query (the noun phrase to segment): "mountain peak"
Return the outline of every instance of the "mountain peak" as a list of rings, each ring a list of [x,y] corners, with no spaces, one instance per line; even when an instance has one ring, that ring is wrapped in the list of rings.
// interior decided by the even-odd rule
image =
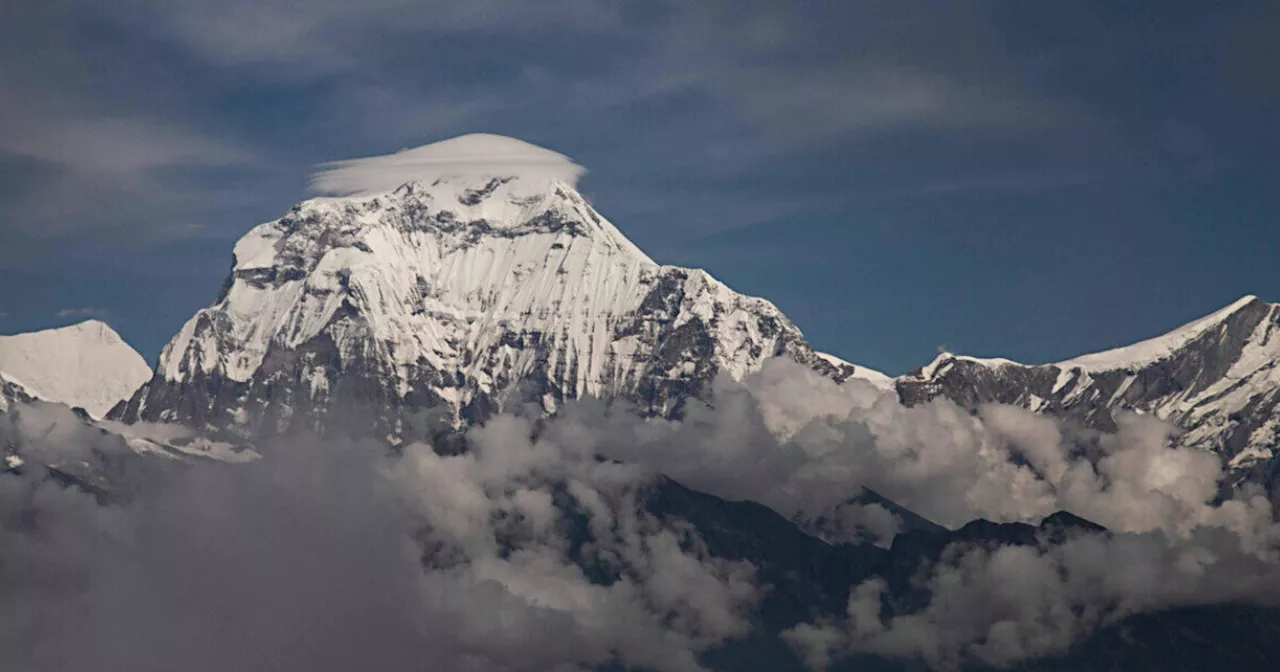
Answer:
[[[1004,366],[1023,366],[1019,363],[1005,358],[983,358],[957,354],[946,351],[940,351],[930,363],[903,376],[905,378],[914,378],[929,379],[942,374],[946,372],[946,367],[957,362],[968,362],[993,368]]]
[[[1225,307],[1159,336],[1130,345],[1101,352],[1085,355],[1057,363],[1060,368],[1067,369],[1077,368],[1094,371],[1112,370],[1138,367],[1172,356],[1175,352],[1243,314],[1253,311],[1263,312],[1271,306],[1254,295],[1246,295]]]
[[[83,408],[95,417],[102,417],[117,403],[126,398],[151,377],[150,366],[110,326],[100,320],[88,320],[68,326],[9,336],[0,336],[0,375],[36,398]]]
[[[538,189],[551,182],[560,182],[572,187],[586,170],[564,155],[512,137],[483,133],[473,133],[385,155],[337,161],[324,164],[311,178],[312,189],[319,193],[343,196],[372,194],[391,191],[411,182],[436,183],[442,182],[465,183],[479,182],[483,184],[494,178],[507,180],[518,179],[520,183]]]
[[[573,187],[582,169],[561,155],[509,138],[476,134],[386,156],[333,164],[316,178],[316,188],[348,195],[308,199],[278,220],[253,228],[235,245],[233,269],[214,305],[197,313],[164,348],[154,380],[116,414],[120,419],[185,422],[200,428],[242,434],[263,426],[326,428],[371,424],[391,437],[403,437],[424,412],[453,426],[487,417],[511,400],[540,402],[549,413],[568,400],[585,397],[624,398],[655,414],[674,414],[685,399],[701,395],[719,373],[739,379],[775,356],[786,356],[836,380],[876,377],[873,373],[817,354],[794,325],[768,301],[738,294],[702,271],[656,264],[602,216]]]

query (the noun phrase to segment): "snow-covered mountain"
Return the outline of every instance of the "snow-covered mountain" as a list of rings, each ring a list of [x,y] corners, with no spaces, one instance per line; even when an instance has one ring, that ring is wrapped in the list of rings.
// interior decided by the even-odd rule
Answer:
[[[125,420],[180,422],[208,431],[252,432],[256,427],[373,427],[387,437],[484,418],[513,400],[532,401],[553,412],[563,401],[587,396],[627,399],[653,414],[671,414],[721,372],[738,379],[777,354],[790,357],[840,381],[856,375],[885,386],[886,376],[814,351],[793,324],[769,301],[738,294],[703,271],[656,264],[601,215],[574,189],[575,166],[562,156],[510,138],[477,134],[406,152],[327,177],[357,195],[306,200],[280,219],[254,228],[235,247],[233,268],[215,304],[197,313],[165,348],[152,380],[113,416]],[[396,182],[404,169],[413,178],[388,192],[377,187]]]
[[[1220,310],[1159,337],[1133,345],[1047,365],[1026,365],[1002,359],[983,359],[943,353],[928,365],[899,378],[895,384],[903,403],[916,404],[941,396],[970,408],[992,402],[1018,405],[1039,412],[1076,419],[1086,425],[1105,430],[1114,428],[1114,413],[1125,410],[1147,413],[1170,421],[1186,432],[1179,438],[1182,444],[1218,453],[1239,477],[1248,477],[1275,485],[1280,475],[1274,453],[1280,441],[1280,306],[1247,296]]]
[[[738,379],[780,354],[838,380],[861,378],[891,390],[909,405],[943,396],[971,409],[990,402],[1014,404],[1109,431],[1121,409],[1153,414],[1181,426],[1185,444],[1220,454],[1237,475],[1269,483],[1277,479],[1274,451],[1280,439],[1280,308],[1251,297],[1149,342],[1042,366],[948,354],[896,380],[815,351],[791,322],[766,300],[739,295],[703,271],[656,264],[574,190],[581,169],[561,155],[509,138],[476,134],[392,155],[335,164],[316,184],[348,194],[304,201],[280,219],[251,229],[235,246],[233,267],[215,304],[197,313],[168,344],[150,381],[110,416],[115,420],[183,423],[205,434],[250,435],[259,428],[371,429],[392,440],[453,429],[515,403],[530,402],[551,413],[567,400],[590,396],[631,401],[650,414],[673,415],[721,372]]]
[[[0,410],[13,401],[31,398],[83,408],[93,417],[101,418],[117,404],[127,399],[144,383],[151,378],[151,370],[146,361],[110,327],[99,320],[89,320],[71,326],[9,336],[0,336]]]

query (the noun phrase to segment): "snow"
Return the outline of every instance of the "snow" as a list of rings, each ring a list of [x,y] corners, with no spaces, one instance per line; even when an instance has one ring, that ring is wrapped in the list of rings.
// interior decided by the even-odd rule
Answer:
[[[1066,369],[1077,368],[1092,372],[1136,368],[1167,358],[1203,334],[1219,325],[1232,315],[1246,307],[1260,301],[1256,296],[1249,295],[1216,312],[1187,324],[1164,335],[1132,345],[1083,356],[1058,363],[1059,367]]]
[[[364,195],[390,191],[412,180],[431,182],[439,178],[462,178],[480,182],[495,177],[521,176],[527,185],[536,178],[546,181],[558,181],[573,185],[585,170],[566,156],[517,139],[498,135],[477,133],[466,135],[386,155],[326,163],[312,178],[312,187],[316,192],[341,195]]]
[[[1022,405],[1036,412],[1050,407],[1085,408],[1095,405],[1157,417],[1177,425],[1183,432],[1178,440],[1180,445],[1216,452],[1230,450],[1228,439],[1243,423],[1256,423],[1241,447],[1230,453],[1229,467],[1236,469],[1273,458],[1280,439],[1280,411],[1275,392],[1280,389],[1280,304],[1267,304],[1253,296],[1245,296],[1232,304],[1159,337],[1128,346],[1048,365],[1057,374],[1046,399],[1029,391],[1022,398]],[[1187,352],[1186,347],[1206,336],[1214,341],[1208,345],[1218,351],[1206,361],[1197,352],[1179,362],[1183,384],[1169,387],[1138,385],[1146,376],[1145,369]],[[993,370],[1013,363],[1008,360],[984,360],[943,353],[914,376],[903,377],[911,382],[931,382],[946,374],[957,361],[970,360]],[[1243,310],[1266,309],[1248,335],[1241,339],[1219,339],[1227,322]],[[1230,363],[1222,372],[1219,362]]]
[[[1075,380],[1077,374],[1071,369],[1064,368],[1059,370],[1059,373],[1051,392],[1055,394],[1062,390],[1074,380]]]
[[[414,190],[386,209],[388,198],[318,199],[302,204],[303,215],[325,222],[341,221],[348,208],[363,213],[335,233],[350,237],[352,246],[318,250],[319,259],[309,274],[270,288],[236,281],[219,311],[231,317],[233,339],[239,346],[231,353],[218,353],[219,343],[195,340],[196,320],[191,321],[174,342],[174,354],[195,349],[220,355],[199,360],[207,372],[220,365],[231,380],[247,381],[261,364],[270,343],[279,340],[293,347],[303,344],[325,329],[344,301],[356,300],[376,342],[383,344],[386,357],[402,369],[423,359],[442,369],[481,375],[480,360],[467,367],[465,352],[495,347],[505,325],[512,323],[546,333],[566,332],[572,356],[588,359],[587,377],[598,377],[605,363],[602,350],[591,345],[595,332],[632,310],[649,290],[643,280],[656,276],[661,269],[598,215],[593,223],[586,205],[566,183],[551,183],[539,203],[520,203],[511,197],[508,183],[477,204],[464,206],[456,197],[471,183],[445,182]],[[323,224],[312,230],[291,231],[275,222],[255,228],[237,247],[236,272],[289,265],[284,257],[296,248],[311,248],[333,228]],[[467,229],[454,232],[405,227],[400,211],[421,203],[449,209],[460,222],[482,221],[511,235],[491,235],[472,240]],[[533,223],[548,212],[595,225],[586,237],[566,229],[554,232],[539,230]],[[178,358],[170,356],[163,370],[170,379],[180,380],[184,374]],[[347,349],[358,347],[366,335],[352,333]]]
[[[955,361],[963,361],[973,363],[991,368],[997,368],[1005,366],[1024,366],[1017,362],[1002,358],[982,358],[955,354],[947,352],[943,352],[938,354],[932,362],[922,368],[917,376],[926,380],[944,374]]]
[[[1045,408],[1044,407],[1048,405],[1048,400],[1034,394],[1029,394],[1027,398],[1026,405],[1027,409],[1037,413]]]
[[[852,363],[828,353],[815,351],[814,355],[839,369],[852,366],[853,372],[848,378],[861,380],[870,384],[881,390],[893,390],[895,378],[876,370]]]
[[[87,321],[66,327],[9,336],[0,336],[0,375],[17,384],[26,392],[42,400],[84,408],[92,417],[101,417],[120,401],[126,399],[152,376],[146,361],[105,323],[97,320]]]
[[[407,395],[419,370],[461,372],[468,388],[433,387],[441,397],[461,406],[477,391],[494,392],[538,367],[556,373],[554,383],[569,396],[617,396],[637,385],[655,356],[644,347],[656,337],[659,323],[636,316],[655,310],[675,318],[669,329],[696,319],[708,329],[714,342],[714,368],[739,380],[779,351],[784,338],[803,343],[801,333],[768,301],[739,294],[704,272],[656,264],[592,207],[572,186],[579,168],[557,178],[544,151],[510,139],[466,135],[392,162],[386,174],[402,179],[401,164],[412,163],[414,180],[375,193],[308,199],[283,218],[254,228],[236,244],[232,283],[222,301],[192,317],[164,350],[158,370],[166,380],[180,383],[199,371],[243,383],[254,378],[272,347],[297,347],[325,333],[332,338],[344,363],[357,356],[374,361],[396,394]],[[676,305],[641,308],[657,286],[671,284]],[[304,373],[303,385],[313,398],[325,396],[328,386],[316,370]],[[677,362],[665,375],[685,377],[695,374],[696,362]],[[857,366],[854,376],[890,386],[889,377]],[[360,321],[334,321],[339,310],[355,309]],[[538,338],[539,348],[513,345],[508,338]],[[502,164],[486,174],[476,156]],[[384,176],[376,163],[352,165]],[[511,161],[512,152],[530,156],[526,162]],[[429,155],[450,160],[417,161]]]

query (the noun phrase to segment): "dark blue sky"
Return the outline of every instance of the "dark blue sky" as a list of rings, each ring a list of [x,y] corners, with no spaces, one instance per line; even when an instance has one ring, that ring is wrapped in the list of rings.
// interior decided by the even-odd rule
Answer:
[[[231,245],[248,227],[279,216],[305,196],[308,173],[319,162],[395,151],[473,131],[511,135],[567,154],[591,170],[580,186],[600,210],[659,262],[704,267],[736,289],[774,300],[821,349],[895,374],[925,363],[941,348],[1034,362],[1055,360],[1152,336],[1250,293],[1280,301],[1280,129],[1280,2],[775,1],[635,2],[599,0],[413,2],[406,0],[233,0],[175,3],[12,0],[0,4],[0,333],[18,332],[101,315],[151,359],[192,312],[213,299],[229,264]]]

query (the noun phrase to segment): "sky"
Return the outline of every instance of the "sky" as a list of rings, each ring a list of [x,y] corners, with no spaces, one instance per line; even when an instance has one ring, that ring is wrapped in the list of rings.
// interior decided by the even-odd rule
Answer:
[[[862,2],[547,0],[537,2],[366,0],[193,0],[180,3],[7,0],[0,13],[0,334],[104,318],[150,360],[194,311],[214,300],[238,236],[310,195],[307,182],[319,163],[392,152],[472,132],[507,134],[562,153],[588,169],[579,186],[596,207],[657,262],[707,268],[732,288],[773,300],[821,350],[895,374],[929,362],[939,349],[1032,362],[1055,361],[1159,334],[1249,294],[1280,301],[1280,189],[1275,189],[1280,103],[1280,5],[1266,0],[1215,2],[866,1]]]

